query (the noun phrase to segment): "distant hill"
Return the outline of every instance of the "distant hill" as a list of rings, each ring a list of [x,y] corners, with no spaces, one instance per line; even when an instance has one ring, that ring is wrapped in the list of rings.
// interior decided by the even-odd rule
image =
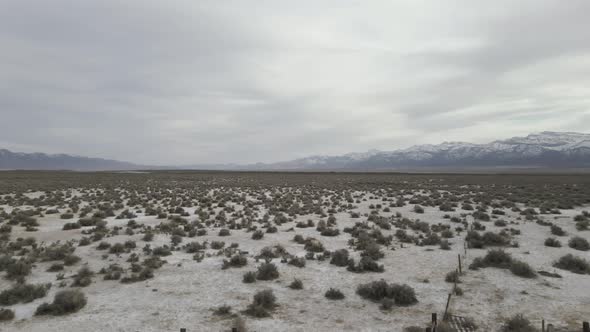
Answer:
[[[105,159],[74,156],[63,154],[27,153],[12,152],[5,149],[0,149],[0,170],[5,169],[40,170],[70,170],[87,171],[110,170],[134,170],[141,169],[145,167],[131,163]]]
[[[6,150],[0,150],[0,169],[53,170],[79,170],[84,171],[107,170],[170,169],[245,170],[290,170],[294,171],[329,170],[357,171],[416,170],[423,169],[438,170],[481,168],[485,169],[504,168],[555,168],[559,169],[590,168],[590,134],[567,132],[541,132],[522,137],[515,137],[484,144],[477,144],[465,142],[446,142],[434,145],[418,145],[405,149],[386,151],[371,150],[363,153],[351,153],[339,156],[312,156],[288,161],[273,163],[259,163],[247,165],[229,164],[203,164],[199,165],[162,167],[139,165],[121,161],[74,156],[62,154],[50,155],[42,153],[17,153]]]

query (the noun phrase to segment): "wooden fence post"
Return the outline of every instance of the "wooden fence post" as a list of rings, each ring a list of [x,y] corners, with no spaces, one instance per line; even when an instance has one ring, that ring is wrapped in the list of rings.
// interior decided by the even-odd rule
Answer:
[[[542,332],[545,332],[545,321],[546,320],[542,319]]]
[[[547,327],[547,332],[554,332],[554,329],[553,324],[548,324]]]
[[[180,332],[186,332],[187,331],[186,328],[180,328]]]
[[[583,332],[590,332],[590,323],[588,322],[583,322]]]
[[[446,320],[447,319],[448,311],[449,306],[451,297],[452,295],[452,293],[449,293],[448,296],[446,305],[444,314],[443,319],[444,320]]]
[[[458,254],[458,260],[459,274],[463,273],[462,272],[462,267],[460,254]]]

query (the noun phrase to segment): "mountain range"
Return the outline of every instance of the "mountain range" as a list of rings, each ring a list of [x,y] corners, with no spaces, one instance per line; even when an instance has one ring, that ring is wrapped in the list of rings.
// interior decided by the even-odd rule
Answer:
[[[482,167],[487,168],[507,167],[522,168],[590,168],[590,134],[569,132],[546,132],[529,134],[525,137],[515,137],[483,144],[477,144],[465,142],[446,142],[434,145],[417,145],[404,149],[389,151],[370,150],[362,153],[353,153],[337,156],[313,156],[287,161],[267,164],[259,163],[246,165],[226,164],[158,167],[141,165],[113,160],[73,156],[63,154],[51,155],[40,153],[17,153],[6,150],[0,150],[0,169],[45,169],[49,170],[62,169],[87,171],[102,170],[165,169],[266,170],[289,170],[294,171],[325,170],[372,171],[426,169],[461,169]]]
[[[24,170],[68,170],[91,171],[114,170],[134,170],[146,168],[152,168],[148,166],[142,166],[128,162],[106,159],[75,156],[63,154],[27,153],[14,152],[4,149],[0,149],[0,170],[11,170],[15,169]]]

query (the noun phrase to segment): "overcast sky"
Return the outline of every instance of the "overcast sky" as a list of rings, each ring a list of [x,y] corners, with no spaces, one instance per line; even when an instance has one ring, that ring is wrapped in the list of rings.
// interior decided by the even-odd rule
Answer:
[[[369,1],[189,0],[185,1],[107,0],[4,0],[0,2],[0,148],[26,152],[65,153],[118,159],[150,164],[243,163],[287,160],[314,154],[334,155],[371,149],[392,150],[418,144],[456,140],[482,142],[545,130],[590,132],[590,0],[421,1]]]

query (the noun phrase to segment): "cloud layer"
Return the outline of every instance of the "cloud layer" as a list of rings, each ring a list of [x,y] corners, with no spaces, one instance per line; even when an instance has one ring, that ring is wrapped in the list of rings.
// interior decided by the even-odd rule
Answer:
[[[148,1],[6,0],[0,6],[0,147],[21,151],[58,152],[112,158],[150,164],[242,163],[279,161],[315,154],[337,154],[372,149],[391,150],[417,144],[456,140],[480,142],[543,130],[586,131],[590,118],[590,4],[587,0],[556,1],[496,1],[492,2],[454,1],[287,1],[271,0],[249,1]]]

